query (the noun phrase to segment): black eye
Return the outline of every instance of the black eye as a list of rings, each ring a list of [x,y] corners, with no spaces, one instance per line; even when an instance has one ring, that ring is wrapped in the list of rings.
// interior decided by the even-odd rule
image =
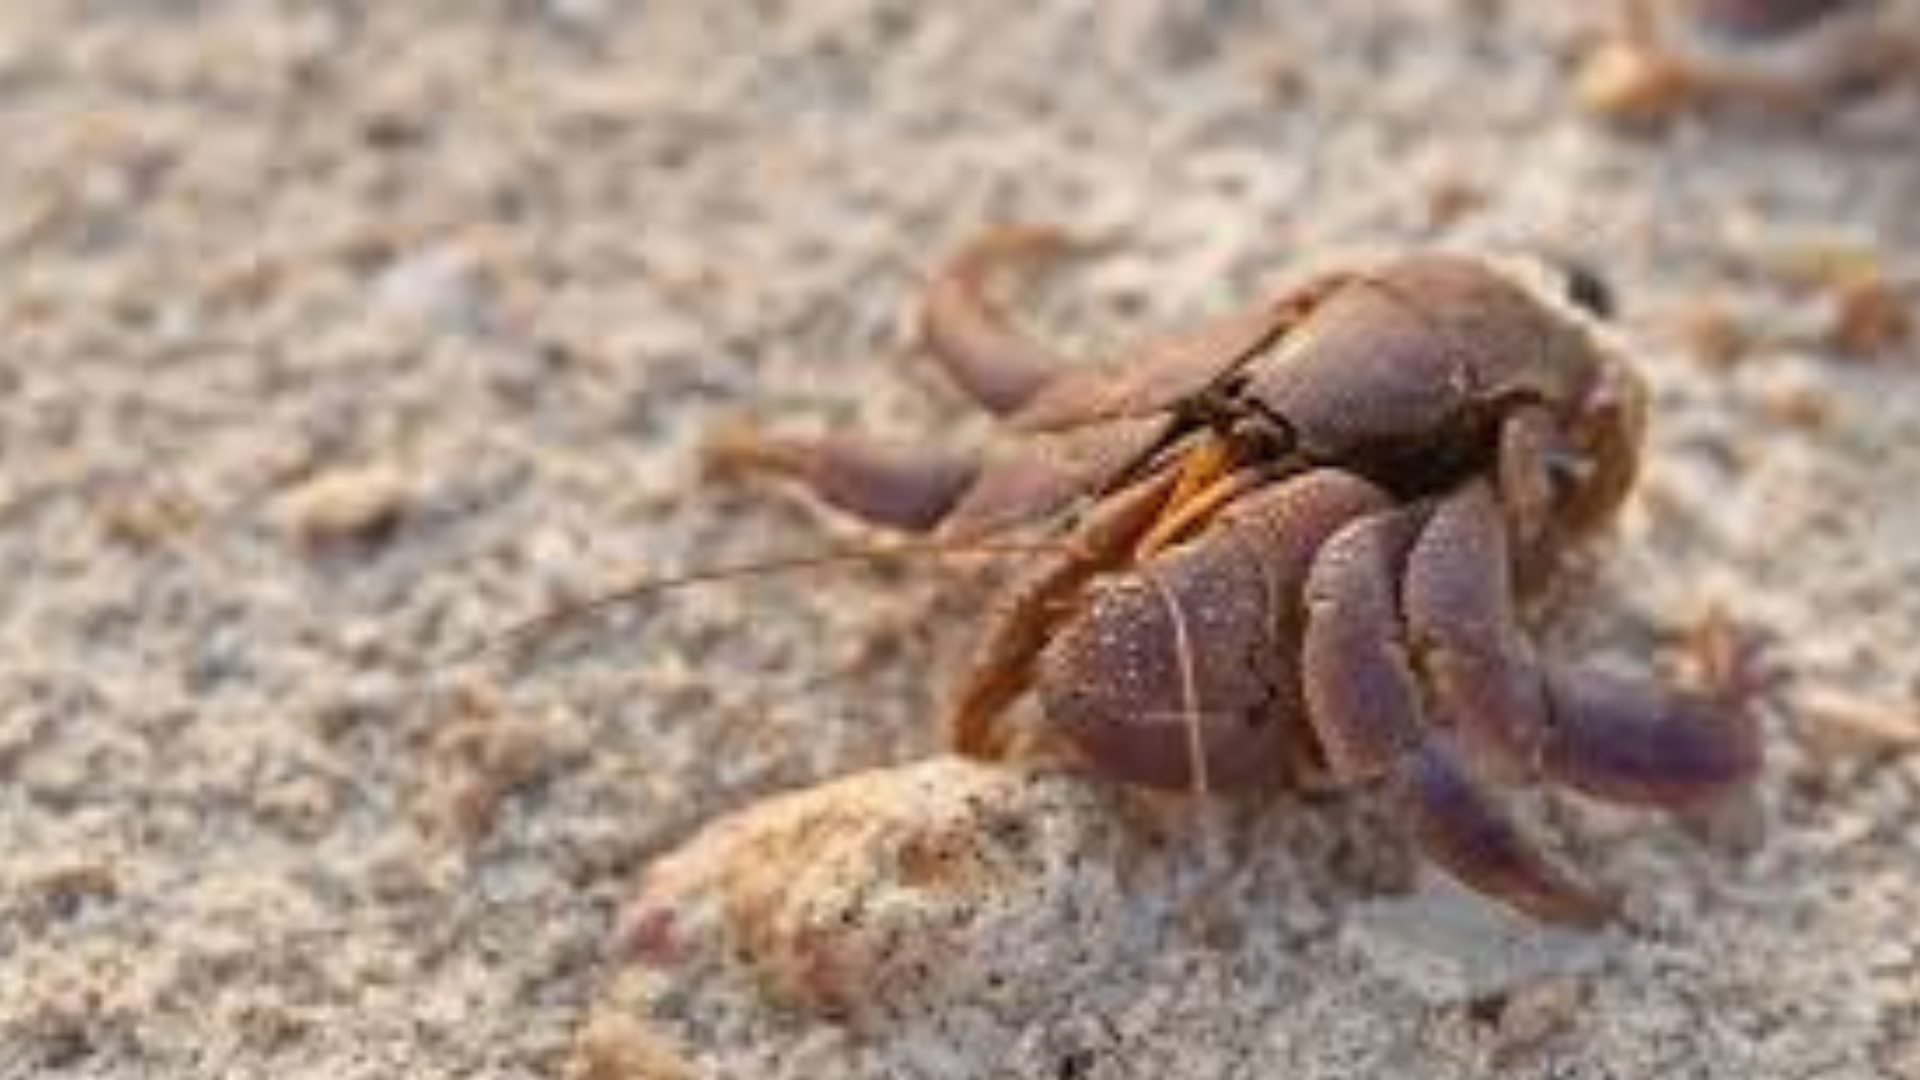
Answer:
[[[1565,294],[1570,301],[1601,319],[1611,319],[1618,309],[1614,289],[1599,272],[1581,261],[1567,260],[1559,266],[1564,276]]]

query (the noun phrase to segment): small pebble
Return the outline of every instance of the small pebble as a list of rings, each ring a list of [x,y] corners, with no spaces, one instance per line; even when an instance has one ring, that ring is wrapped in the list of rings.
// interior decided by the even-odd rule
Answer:
[[[379,543],[398,526],[413,499],[409,479],[395,467],[377,464],[342,468],[320,474],[283,493],[274,505],[275,520],[300,546],[312,552]]]
[[[1726,369],[1734,366],[1751,350],[1753,334],[1727,303],[1708,298],[1702,298],[1686,305],[1675,317],[1677,332],[1692,356],[1709,368]]]
[[[1818,752],[1829,758],[1877,758],[1902,753],[1920,745],[1920,701],[1902,705],[1876,700],[1831,688],[1801,691],[1794,705],[1805,740]]]
[[[165,491],[143,490],[128,493],[105,502],[100,511],[102,526],[108,536],[134,548],[154,548],[192,530],[198,522],[200,510],[184,497]]]
[[[1587,989],[1579,979],[1555,976],[1542,979],[1517,988],[1506,996],[1500,1006],[1496,1023],[1494,1055],[1497,1061],[1509,1063],[1539,1050],[1545,1043],[1573,1027],[1585,1002]]]
[[[385,267],[373,281],[374,294],[381,307],[420,321],[430,328],[447,331],[470,331],[479,327],[482,313],[475,272],[469,257],[459,250],[435,248],[406,254]]]
[[[566,718],[553,716],[527,718],[505,715],[497,703],[477,692],[456,703],[457,715],[438,732],[428,752],[436,772],[427,794],[427,814],[442,831],[461,843],[472,844],[485,837],[492,829],[504,804],[517,792],[548,777],[579,758],[585,745]]]
[[[660,1033],[636,1020],[610,1013],[600,1015],[582,1029],[576,1040],[568,1074],[574,1080],[697,1080],[704,1075],[686,1060],[680,1049]]]
[[[1635,124],[1642,124],[1663,120],[1691,102],[1696,91],[1692,80],[1685,70],[1672,59],[1642,45],[1626,41],[1608,41],[1597,48],[1584,63],[1575,80],[1575,96],[1583,110],[1607,120]]]
[[[1760,405],[1771,419],[1781,424],[1805,431],[1820,431],[1831,426],[1836,403],[1826,382],[1815,373],[1802,366],[1783,366],[1766,373],[1758,388]]]
[[[1842,353],[1860,356],[1885,354],[1907,343],[1914,335],[1916,302],[1879,274],[1860,275],[1835,285],[1828,297],[1829,305],[1824,341],[1827,346]]]

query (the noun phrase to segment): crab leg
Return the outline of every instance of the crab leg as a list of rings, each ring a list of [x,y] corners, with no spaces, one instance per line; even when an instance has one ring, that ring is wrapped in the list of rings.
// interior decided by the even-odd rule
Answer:
[[[1017,430],[1056,431],[1112,420],[1173,412],[1201,401],[1261,352],[1286,335],[1320,303],[1349,280],[1345,277],[1330,274],[1188,329],[1172,332],[1128,352],[1112,364],[1074,368],[1040,389],[1010,420]]]
[[[1458,731],[1461,748],[1478,769],[1505,781],[1530,781],[1543,776],[1604,800],[1682,811],[1707,803],[1751,777],[1759,769],[1759,742],[1748,714],[1708,697],[1668,690],[1652,682],[1566,667],[1541,668],[1515,619],[1505,526],[1489,485],[1476,481],[1441,502],[1409,556],[1403,588],[1403,606],[1412,643],[1440,722]]]
[[[816,499],[869,524],[911,533],[936,533],[946,541],[963,542],[984,539],[1061,511],[1100,486],[1126,461],[1163,436],[1164,424],[1152,421],[1111,425],[1077,434],[1078,445],[1047,444],[997,461],[982,462],[975,456],[843,436],[809,438],[767,434],[743,426],[718,431],[703,448],[707,466],[720,477],[769,474],[800,482]]]
[[[1579,924],[1597,923],[1613,909],[1610,900],[1572,879],[1540,855],[1480,787],[1445,736],[1425,726],[1418,681],[1400,619],[1396,583],[1422,522],[1417,510],[1405,509],[1359,520],[1332,537],[1316,560],[1307,582],[1308,622],[1303,644],[1303,677],[1308,719],[1318,735],[1335,778],[1350,782],[1386,778],[1421,850],[1438,865],[1470,887],[1542,919]]]
[[[921,318],[922,337],[951,378],[982,407],[1028,432],[1059,431],[1174,412],[1204,398],[1256,354],[1282,337],[1327,297],[1351,280],[1347,275],[1327,274],[1192,328],[1164,335],[1103,364],[1075,364],[1018,326],[987,294],[987,279],[1006,263],[1049,259],[1085,246],[1059,229],[1041,226],[1007,226],[988,232],[965,247],[933,275],[926,289]]]
[[[1463,883],[1542,920],[1588,926],[1606,921],[1617,909],[1617,898],[1575,881],[1544,859],[1476,782],[1444,733],[1437,733],[1401,763],[1392,787],[1401,813],[1410,824],[1418,846],[1427,857]]]
[[[962,684],[948,722],[948,743],[959,753],[982,758],[998,758],[1006,750],[996,728],[1000,713],[1032,684],[1034,663],[1053,631],[1072,611],[1072,598],[1097,574],[1122,564],[1142,533],[1158,518],[1179,473],[1166,470],[1146,478],[1093,511],[1070,538],[1067,552],[1048,558],[1005,590],[989,615],[981,637],[980,650]]]
[[[1551,714],[1551,734],[1542,763],[1547,776],[1588,795],[1619,803],[1645,805],[1673,811],[1689,811],[1707,806],[1751,779],[1760,769],[1762,756],[1757,727],[1750,712],[1712,697],[1670,690],[1650,681],[1569,668],[1553,668],[1547,673],[1546,684]]]
[[[744,429],[718,433],[703,450],[708,465],[722,475],[765,473],[797,480],[824,502],[869,523],[906,532],[932,531],[974,484],[981,467],[974,458],[845,437],[804,438],[768,435]]]
[[[937,271],[926,289],[921,319],[923,336],[932,353],[958,385],[985,409],[1002,416],[1015,412],[1068,366],[1065,358],[1017,327],[986,294],[986,279],[1004,264],[1050,258],[1071,250],[1076,245],[1063,231],[1045,227],[1002,227],[977,238]]]

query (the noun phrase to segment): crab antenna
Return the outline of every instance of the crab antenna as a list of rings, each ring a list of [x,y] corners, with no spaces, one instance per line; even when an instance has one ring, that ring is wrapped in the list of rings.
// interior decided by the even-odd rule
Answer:
[[[580,602],[564,605],[526,619],[453,655],[449,662],[462,662],[523,647],[563,627],[654,596],[691,587],[821,567],[949,555],[1025,556],[1060,553],[1065,547],[1060,543],[975,540],[932,540],[873,546],[832,548],[738,564],[702,567],[678,573],[643,577]]]

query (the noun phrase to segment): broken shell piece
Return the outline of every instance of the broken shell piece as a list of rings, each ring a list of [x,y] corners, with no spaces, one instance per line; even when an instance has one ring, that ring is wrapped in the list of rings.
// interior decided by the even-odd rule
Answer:
[[[624,928],[625,949],[642,967],[661,976],[661,992],[679,994],[706,978],[744,975],[774,1001],[825,1017],[851,1021],[918,1013],[934,1003],[960,1001],[1001,1011],[1037,1008],[1079,973],[1110,967],[1088,954],[1126,949],[1123,892],[1117,878],[1120,819],[1098,788],[1083,781],[944,758],[857,775],[756,804],[710,826],[650,868]]]

